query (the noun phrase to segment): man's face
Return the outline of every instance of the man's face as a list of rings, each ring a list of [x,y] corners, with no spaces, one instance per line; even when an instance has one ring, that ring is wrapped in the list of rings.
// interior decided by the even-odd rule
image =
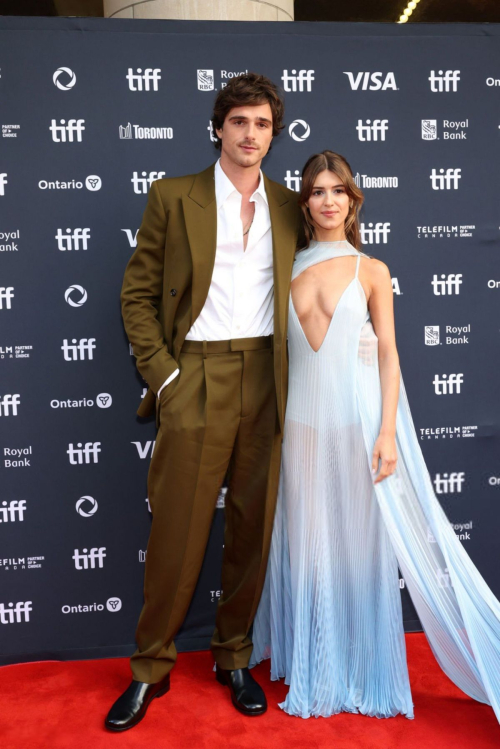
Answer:
[[[268,152],[272,138],[272,112],[269,103],[259,105],[235,107],[226,116],[222,129],[215,131],[222,143],[221,151],[229,160],[241,167],[250,167],[261,161]]]

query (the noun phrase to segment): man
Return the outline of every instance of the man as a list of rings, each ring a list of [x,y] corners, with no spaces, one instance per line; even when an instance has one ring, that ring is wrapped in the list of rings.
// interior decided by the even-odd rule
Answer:
[[[108,713],[105,726],[118,732],[133,727],[143,718],[152,699],[168,692],[176,653],[173,640],[184,619],[198,579],[220,487],[228,471],[221,597],[211,646],[216,662],[216,680],[229,687],[233,705],[247,715],[261,715],[267,708],[264,692],[247,670],[252,644],[248,634],[257,608],[265,576],[276,499],[287,384],[286,336],[290,282],[299,222],[296,194],[262,175],[260,164],[283,125],[283,103],[274,84],[262,75],[250,74],[235,78],[217,95],[212,122],[221,156],[218,162],[199,174],[156,181],[152,185],[134,253],[126,269],[121,297],[124,322],[141,373],[150,387],[137,413],[145,417],[155,406],[158,432],[148,478],[148,489],[153,518],[145,571],[145,599],[136,634],[138,649],[131,659],[133,682]]]

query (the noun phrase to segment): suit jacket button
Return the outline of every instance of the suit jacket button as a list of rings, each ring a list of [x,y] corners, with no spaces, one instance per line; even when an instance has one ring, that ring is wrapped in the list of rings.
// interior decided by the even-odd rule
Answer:
[[[177,290],[175,289],[171,289],[170,292],[171,296],[175,297],[177,293]]]

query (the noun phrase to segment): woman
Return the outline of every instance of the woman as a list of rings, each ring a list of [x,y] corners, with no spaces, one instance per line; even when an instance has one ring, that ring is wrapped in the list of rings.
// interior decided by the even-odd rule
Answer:
[[[338,154],[326,151],[310,158],[304,168],[300,200],[308,246],[297,255],[292,276],[289,322],[290,379],[279,495],[266,583],[255,621],[253,663],[271,657],[271,679],[283,677],[290,688],[282,709],[298,717],[329,716],[345,710],[383,718],[400,714],[414,718],[407,667],[399,585],[399,565],[434,654],[445,673],[469,696],[493,706],[500,720],[500,606],[461,545],[435,497],[415,432],[399,371],[393,319],[393,296],[390,274],[386,265],[360,252],[358,213],[364,197],[354,182],[349,164]]]

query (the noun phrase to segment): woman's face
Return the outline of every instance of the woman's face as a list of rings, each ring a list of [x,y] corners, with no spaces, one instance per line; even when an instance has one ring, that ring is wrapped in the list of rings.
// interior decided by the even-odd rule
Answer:
[[[311,218],[317,229],[316,233],[318,240],[325,232],[335,234],[344,229],[344,223],[348,215],[350,199],[342,181],[338,175],[328,170],[324,170],[318,174],[315,180],[311,194],[306,204],[308,206]]]

